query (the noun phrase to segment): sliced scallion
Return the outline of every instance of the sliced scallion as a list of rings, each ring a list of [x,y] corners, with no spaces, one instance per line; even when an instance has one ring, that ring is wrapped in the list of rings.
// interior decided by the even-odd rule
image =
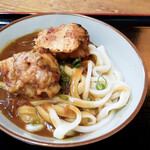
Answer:
[[[40,120],[37,118],[33,118],[31,121],[31,125],[34,126],[36,126],[40,124]]]
[[[95,86],[97,90],[104,90],[105,89],[107,84],[107,80],[101,75],[100,75],[97,80],[96,85],[97,86]],[[101,84],[99,80],[100,78],[101,77],[104,79],[105,83],[103,84],[102,82]]]
[[[81,63],[78,63],[72,67],[77,68],[81,66]]]
[[[86,99],[89,101],[91,101],[91,98],[89,97]]]
[[[64,100],[68,100],[68,97],[65,95],[61,94],[59,97]]]
[[[72,64],[73,66],[78,63],[81,62],[81,58],[78,58],[74,60]]]
[[[70,76],[68,75],[63,72],[61,75],[62,77],[62,81],[66,83],[70,81]]]
[[[81,65],[80,61],[81,63],[81,58],[78,58],[74,60],[72,64],[73,67],[76,68],[80,67]]]

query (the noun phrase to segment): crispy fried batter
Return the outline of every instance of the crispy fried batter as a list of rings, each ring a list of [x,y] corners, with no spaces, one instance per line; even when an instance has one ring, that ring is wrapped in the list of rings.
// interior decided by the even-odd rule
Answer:
[[[61,54],[68,54],[67,57],[75,58],[78,57],[87,57],[89,53],[88,53],[87,49],[89,42],[89,37],[88,33],[81,25],[73,23],[66,25],[62,25],[59,27],[54,28],[52,27],[45,29],[38,34],[38,38],[33,41],[35,41],[35,45],[39,48],[40,47],[47,49],[49,49],[54,55]],[[81,54],[83,55],[80,55]]]
[[[42,94],[43,92],[47,94],[50,98],[56,94],[57,94],[60,89],[58,82],[60,78],[60,73],[59,66],[56,59],[49,53],[45,53],[45,51],[32,51],[34,50],[27,52],[22,52],[15,54],[11,57],[5,60],[1,61],[0,62],[0,72],[2,72],[3,78],[6,85],[10,93],[23,94],[24,94],[30,97],[37,97],[37,96]]]

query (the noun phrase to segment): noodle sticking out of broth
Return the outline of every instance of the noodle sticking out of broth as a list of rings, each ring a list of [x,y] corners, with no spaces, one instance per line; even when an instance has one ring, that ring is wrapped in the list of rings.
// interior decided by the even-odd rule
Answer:
[[[41,130],[46,127],[45,122],[51,124],[54,128],[53,136],[58,139],[63,139],[68,136],[74,136],[76,132],[87,133],[95,131],[103,127],[111,121],[117,111],[126,105],[129,99],[130,95],[130,89],[126,83],[124,83],[123,78],[120,72],[115,68],[107,54],[103,46],[96,47],[90,43],[88,47],[91,56],[92,54],[96,59],[96,63],[91,60],[87,60],[87,72],[85,73],[81,67],[73,68],[66,64],[62,66],[63,68],[63,72],[69,76],[70,76],[70,91],[68,95],[64,94],[57,95],[51,99],[47,100],[35,100],[31,101],[32,106],[23,106],[19,108],[19,114],[21,118],[26,124],[26,130],[33,132]]]

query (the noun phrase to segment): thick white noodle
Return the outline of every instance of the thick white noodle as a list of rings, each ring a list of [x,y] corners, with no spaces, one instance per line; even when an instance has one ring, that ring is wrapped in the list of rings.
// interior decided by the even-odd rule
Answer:
[[[96,123],[96,117],[90,113],[86,111],[82,111],[81,113],[82,117],[82,119],[85,118],[91,119],[89,120],[91,121],[87,121],[87,125],[92,125]]]
[[[93,66],[93,62],[89,60],[88,63],[88,68],[87,75],[85,81],[85,85],[83,93],[83,99],[86,100],[87,100],[89,92],[90,86],[90,82],[92,71]]]
[[[78,85],[78,92],[80,96],[82,93],[83,93],[85,85],[85,78],[82,74],[81,79],[81,80]]]
[[[98,116],[98,120],[100,120],[106,117],[111,110],[123,108],[121,107],[125,106],[129,99],[130,94],[130,90],[126,84],[122,82],[123,83],[119,82],[121,83],[119,84],[116,83],[114,87],[114,91],[118,90],[122,90],[120,94],[119,100],[117,102],[113,103],[110,104],[104,107],[100,112]]]
[[[42,124],[36,125],[34,126],[30,124],[28,124],[25,126],[26,130],[27,130],[31,132],[39,131],[43,129],[44,127],[44,125]]]
[[[104,65],[103,59],[102,59],[101,55],[100,50],[96,48],[93,44],[89,44],[88,48],[89,47],[90,54],[96,56],[97,61],[96,62],[96,66],[99,66],[102,65],[100,66]]]
[[[108,76],[109,76],[111,80],[119,80],[123,81],[123,75],[117,70],[113,64],[112,65],[110,72],[109,70]]]
[[[95,97],[99,97],[100,98],[105,96],[112,88],[112,83],[110,79],[106,76],[103,77],[107,80],[107,87],[103,90],[97,90],[96,88],[96,84],[98,77],[91,77],[91,83],[90,94],[94,95]],[[99,82],[101,82],[101,84],[104,79],[103,78],[99,78]]]
[[[109,123],[113,119],[115,114],[118,109],[120,109],[126,105],[129,99],[131,93],[130,89],[127,84],[124,83],[122,74],[118,71],[112,63],[107,54],[103,46],[97,48],[93,45],[89,43],[89,49],[90,55],[94,55],[96,59],[95,65],[90,59],[88,62],[87,71],[87,75],[81,75],[80,81],[78,85],[78,92],[82,99],[73,97],[68,95],[64,95],[69,99],[65,100],[58,96],[58,95],[49,100],[30,101],[35,106],[39,106],[44,104],[49,103],[57,105],[64,107],[68,105],[70,110],[72,110],[75,114],[75,118],[68,117],[60,119],[55,109],[50,105],[48,109],[49,117],[52,123],[55,128],[53,136],[58,139],[63,139],[67,135],[72,135],[73,137],[75,131],[86,133],[95,131],[100,129]],[[65,64],[64,68],[64,72],[71,76],[73,69]],[[98,82],[106,84],[106,88],[102,90],[96,89],[96,83]],[[96,100],[91,99],[89,102],[88,97],[94,97]],[[93,112],[89,109],[93,109],[96,113],[91,113]],[[104,77],[100,77],[101,74]],[[31,128],[27,126],[29,130]]]
[[[93,69],[93,76],[98,76],[104,73],[107,73],[111,68],[111,62],[108,56],[107,55],[105,50],[103,46],[98,47],[97,49],[99,52],[103,60],[104,64],[101,66],[102,65],[97,66],[96,65]]]
[[[76,118],[72,123],[68,122],[65,122],[65,123],[60,120],[55,110],[51,108],[49,110],[50,117],[52,122],[56,129],[55,130],[53,136],[57,138],[58,139],[63,139],[67,133],[73,129],[78,126],[81,121],[81,113],[77,107],[70,105],[70,109],[76,114]]]
[[[62,124],[60,119],[59,118],[59,117],[56,112],[55,109],[54,109],[51,107],[49,107],[49,115],[52,122],[55,128],[56,128]]]
[[[93,125],[89,126],[79,126],[74,129],[76,131],[84,133],[91,132],[95,131],[103,127],[111,121],[115,114],[115,113],[114,109],[113,111],[111,111],[109,115],[105,118]]]
[[[109,99],[111,96],[113,92],[111,89],[106,95],[105,97],[101,99],[101,98],[96,101],[87,101],[76,98],[66,95],[68,98],[68,100],[67,101],[62,99],[59,97],[58,96],[53,98],[54,99],[58,101],[58,102],[71,103],[73,105],[83,108],[95,108],[100,107],[106,103]]]

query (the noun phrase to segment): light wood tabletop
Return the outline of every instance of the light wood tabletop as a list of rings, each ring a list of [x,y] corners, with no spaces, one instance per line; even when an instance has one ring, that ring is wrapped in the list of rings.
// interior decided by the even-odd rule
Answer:
[[[65,12],[91,14],[91,13],[98,14],[120,14],[145,15],[150,14],[150,1],[148,0],[0,0],[0,12]]]

